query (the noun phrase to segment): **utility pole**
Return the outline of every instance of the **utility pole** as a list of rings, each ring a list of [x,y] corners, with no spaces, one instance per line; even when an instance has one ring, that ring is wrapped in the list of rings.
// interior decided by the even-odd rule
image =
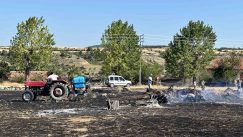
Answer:
[[[142,71],[141,66],[142,68],[141,64],[142,66],[142,48],[144,40],[144,34],[140,35],[139,36],[139,40],[140,52],[141,56],[140,54],[140,63],[139,76],[139,85],[143,84],[141,83],[142,79],[142,75],[141,77],[142,73],[141,75]]]

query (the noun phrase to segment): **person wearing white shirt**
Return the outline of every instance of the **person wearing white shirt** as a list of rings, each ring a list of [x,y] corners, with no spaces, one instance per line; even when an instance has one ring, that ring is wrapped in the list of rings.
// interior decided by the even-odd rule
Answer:
[[[152,87],[152,75],[150,75],[148,79],[148,88],[151,89]]]
[[[57,80],[59,76],[55,74],[52,72],[50,72],[48,78],[46,79],[49,79],[53,81],[53,80]]]

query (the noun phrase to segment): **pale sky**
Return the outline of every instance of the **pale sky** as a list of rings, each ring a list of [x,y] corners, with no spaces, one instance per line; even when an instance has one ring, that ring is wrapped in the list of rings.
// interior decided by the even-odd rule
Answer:
[[[167,45],[174,35],[191,20],[195,21],[200,20],[204,21],[205,24],[212,26],[218,37],[217,38],[216,47],[239,47],[243,48],[243,0],[115,0],[34,0],[2,0],[0,3],[0,46],[6,46],[10,44],[10,40],[16,33],[16,28],[17,24],[28,19],[30,17],[35,16],[39,17],[43,16],[45,23],[49,28],[50,32],[54,34],[55,38],[56,46],[77,47],[85,47],[100,44],[100,38],[105,29],[115,20],[121,19],[133,25],[137,34],[144,34],[144,44],[149,45]]]

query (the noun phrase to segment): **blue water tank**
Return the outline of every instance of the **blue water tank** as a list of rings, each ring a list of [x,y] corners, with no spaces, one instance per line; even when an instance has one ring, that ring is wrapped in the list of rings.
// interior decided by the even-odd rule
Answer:
[[[77,76],[73,78],[72,83],[74,89],[79,88],[77,89],[81,88],[85,88],[86,86],[86,81],[84,76]]]

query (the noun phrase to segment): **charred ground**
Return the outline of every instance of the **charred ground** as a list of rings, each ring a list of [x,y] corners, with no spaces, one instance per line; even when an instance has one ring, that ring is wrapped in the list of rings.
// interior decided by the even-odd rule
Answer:
[[[0,135],[3,136],[174,136],[226,136],[243,136],[243,105],[207,103],[190,103],[168,104],[157,108],[145,106],[137,106],[136,101],[143,101],[148,99],[147,95],[140,91],[132,91],[117,92],[110,90],[95,90],[91,95],[79,101],[69,102],[71,101],[53,102],[48,97],[42,98],[38,98],[37,101],[27,103],[22,101],[20,91],[0,91]],[[112,99],[116,99],[120,101],[121,108],[118,110],[106,110],[106,101],[108,98]],[[70,109],[75,109],[75,113],[66,113],[58,110],[68,110]]]

